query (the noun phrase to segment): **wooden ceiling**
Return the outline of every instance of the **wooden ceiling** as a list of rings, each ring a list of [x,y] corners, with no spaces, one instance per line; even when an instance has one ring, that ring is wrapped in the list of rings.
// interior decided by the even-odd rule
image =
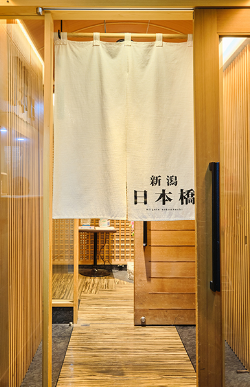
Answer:
[[[115,21],[93,20],[95,21],[85,20],[63,20],[62,25],[62,32],[120,32],[143,33],[174,33],[191,34],[193,31],[193,20],[151,20]],[[44,20],[25,20],[24,23],[36,47],[42,58],[44,54]],[[54,24],[54,31],[56,32],[61,29],[61,21],[55,19]],[[107,38],[106,41],[113,41],[116,39]],[[140,39],[140,41],[144,41],[148,39]],[[80,40],[89,40],[87,39],[77,39]],[[177,42],[182,40],[176,40]]]

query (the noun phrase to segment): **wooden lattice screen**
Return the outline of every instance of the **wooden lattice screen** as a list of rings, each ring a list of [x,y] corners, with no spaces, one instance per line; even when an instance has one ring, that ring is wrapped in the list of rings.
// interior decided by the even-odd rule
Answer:
[[[103,264],[104,260],[106,264],[125,264],[129,261],[134,261],[134,237],[130,222],[121,220],[111,220],[109,224],[117,229],[117,233],[107,234],[101,233],[98,238],[98,264]],[[74,235],[73,231],[74,227],[74,220],[53,220],[53,265],[73,264],[73,259]],[[94,238],[93,233],[88,233],[80,232],[79,235],[80,239],[79,260],[79,265],[84,265],[93,264],[94,242]],[[99,224],[99,219],[91,219],[91,225],[98,226]],[[106,242],[104,247],[104,237]]]
[[[53,220],[53,246],[52,248],[53,264],[73,264],[74,240],[74,220],[68,219],[61,219],[59,220]]]

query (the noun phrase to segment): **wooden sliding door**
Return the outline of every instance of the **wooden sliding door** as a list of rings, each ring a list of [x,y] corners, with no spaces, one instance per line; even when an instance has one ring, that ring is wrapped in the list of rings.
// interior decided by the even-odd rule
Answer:
[[[141,235],[140,241],[136,238],[137,242],[136,246],[135,273],[135,325],[141,324],[141,316],[145,317],[147,325],[195,325],[195,249],[195,221],[155,221],[148,222],[147,239],[147,246],[143,248],[143,239],[141,234],[142,222],[137,222],[135,233]]]

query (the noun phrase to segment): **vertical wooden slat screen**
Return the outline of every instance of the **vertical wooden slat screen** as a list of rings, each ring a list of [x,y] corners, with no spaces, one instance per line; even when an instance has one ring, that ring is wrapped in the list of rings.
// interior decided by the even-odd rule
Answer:
[[[245,366],[250,370],[250,355],[249,351],[250,339],[249,323],[250,319],[250,303],[249,294],[250,284],[249,271],[250,267],[249,262],[249,122],[249,114],[250,100],[249,95],[250,81],[249,77],[250,65],[250,49],[248,45],[236,58],[224,72],[223,79],[223,98],[224,120],[223,125],[224,145],[224,209],[225,213],[223,221],[224,241],[225,252],[222,263],[222,276],[224,331],[226,340]]]
[[[1,208],[5,208],[0,217],[1,231],[6,237],[1,247],[0,262],[1,276],[5,277],[5,283],[6,289],[1,289],[4,293],[8,307],[1,310],[2,319],[5,320],[4,325],[8,330],[4,333],[8,339],[8,345],[0,345],[0,363],[4,362],[7,366],[4,377],[0,367],[0,385],[16,387],[20,385],[41,340],[42,329],[42,193],[41,177],[42,173],[43,106],[43,67],[23,34],[19,25],[10,23],[4,25],[2,21],[0,26],[1,54],[1,72],[0,143],[1,153],[0,162],[1,176],[7,176],[7,184],[1,184]],[[2,90],[6,90],[5,96]]]
[[[98,264],[103,264],[103,258],[106,264],[117,264],[122,265],[134,260],[134,242],[133,231],[129,221],[117,220],[111,220],[109,224],[117,229],[117,233],[108,235],[108,234],[101,233],[98,239],[98,251],[100,254],[98,257]],[[66,265],[73,264],[73,230],[74,220],[57,220],[53,219],[53,265]],[[94,237],[92,233],[88,233],[80,232],[80,239],[79,265],[84,265],[93,264],[94,244]],[[99,226],[99,219],[91,219],[91,225],[95,226]],[[104,241],[104,237],[106,242],[105,246],[103,249]]]

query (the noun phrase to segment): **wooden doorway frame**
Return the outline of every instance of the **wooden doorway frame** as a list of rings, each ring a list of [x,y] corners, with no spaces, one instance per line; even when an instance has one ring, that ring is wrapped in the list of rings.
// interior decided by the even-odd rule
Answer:
[[[53,168],[52,164],[53,156],[53,109],[50,107],[53,96],[53,27],[53,20],[79,20],[79,12],[66,13],[61,11],[54,11],[52,12],[45,12],[44,59],[45,64],[44,83],[44,97],[46,104],[44,110],[44,132],[48,136],[46,141],[47,147],[46,158],[45,162],[46,168],[46,186],[44,194],[47,198],[47,203],[44,210],[47,221],[45,229],[44,248],[45,275],[44,276],[44,303],[45,309],[43,325],[44,327],[45,347],[43,351],[43,387],[52,387],[52,291],[52,275],[47,276],[48,273],[52,273],[52,253],[51,249],[52,233],[52,174]],[[132,20],[193,20],[193,11],[164,12],[164,17],[161,12],[130,11],[126,12],[103,11],[99,12],[90,12],[83,20]],[[75,246],[74,255],[76,257],[75,252],[78,248],[77,236],[74,245]],[[75,220],[74,235],[76,236],[78,227]],[[77,312],[74,317],[77,321]],[[76,308],[73,310],[76,312]]]
[[[224,386],[224,342],[221,292],[212,293],[209,286],[212,276],[212,238],[211,191],[211,173],[208,167],[209,162],[216,161],[224,162],[221,156],[223,151],[222,120],[222,63],[219,52],[219,41],[223,36],[246,37],[250,35],[250,28],[249,24],[250,14],[250,9],[196,9],[194,13],[194,95],[195,117],[195,158],[196,180],[196,220],[197,274],[197,385],[204,387],[212,386],[219,387]],[[224,253],[223,238],[223,219],[221,215],[221,257]],[[221,214],[223,205],[223,189],[221,185]]]
[[[194,13],[194,86],[195,124],[196,213],[197,279],[197,385],[204,387],[208,386],[219,387],[223,386],[224,380],[223,369],[224,363],[221,300],[220,293],[213,294],[209,287],[211,276],[211,212],[208,207],[211,202],[211,176],[207,166],[210,161],[220,161],[220,92],[219,69],[219,37],[224,36],[249,36],[250,9],[196,9]],[[45,97],[44,118],[47,144],[45,156],[47,165],[45,180],[45,228],[44,243],[45,253],[44,304],[45,315],[43,336],[44,356],[43,386],[51,386],[52,360],[51,362],[52,346],[51,317],[51,284],[50,280],[51,254],[51,198],[50,185],[51,161],[49,153],[50,138],[53,127],[52,91],[53,81],[53,50],[53,20],[70,19],[79,20],[79,12],[64,13],[59,11],[54,11],[52,15],[49,11],[45,16],[45,56],[45,78],[44,93]],[[171,12],[153,14],[149,12],[133,11],[102,11],[85,14],[86,19],[126,20],[130,18],[134,20],[153,19],[163,20],[171,17]],[[31,1],[32,7],[20,7],[22,1],[16,1],[19,7],[11,6],[0,6],[0,18],[41,18],[35,14],[35,2]],[[188,13],[180,11],[173,17],[186,18]],[[227,2],[227,6],[239,6],[239,2],[231,0]],[[52,1],[53,6],[61,6],[58,1]],[[165,1],[164,5],[174,7],[175,5]],[[209,6],[210,2],[201,1],[202,5]],[[184,7],[191,6],[182,1]],[[105,6],[109,6],[109,0]]]

